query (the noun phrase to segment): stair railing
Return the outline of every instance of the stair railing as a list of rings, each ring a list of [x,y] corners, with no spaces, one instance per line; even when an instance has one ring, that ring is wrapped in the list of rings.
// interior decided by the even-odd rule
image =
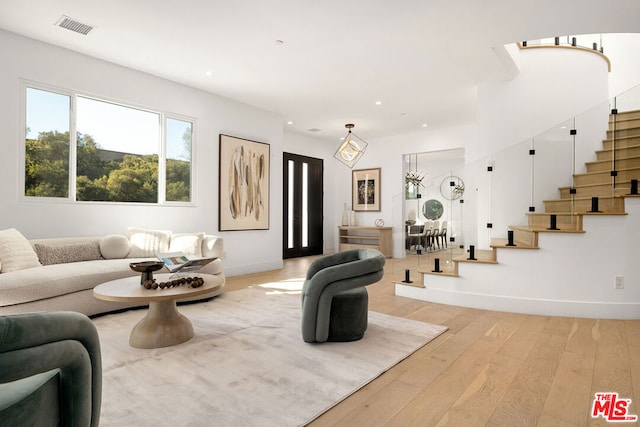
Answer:
[[[575,229],[581,227],[581,218],[578,213],[618,212],[621,205],[620,195],[629,193],[631,180],[640,178],[630,167],[623,166],[627,155],[618,154],[627,145],[640,145],[640,85],[619,95],[526,140],[485,157],[464,168],[477,173],[469,176],[469,186],[477,188],[478,247],[488,247],[492,237],[505,237],[510,225],[530,225],[534,227],[552,229],[551,214],[555,214],[555,229]],[[637,119],[621,119],[629,111],[638,111]],[[637,125],[638,138],[636,142],[630,134]],[[487,229],[488,238],[483,240],[483,226]],[[467,240],[474,241],[469,235]]]

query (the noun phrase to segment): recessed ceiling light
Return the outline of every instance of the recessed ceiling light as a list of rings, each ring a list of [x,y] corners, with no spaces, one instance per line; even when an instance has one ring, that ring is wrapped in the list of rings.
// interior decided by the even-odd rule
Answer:
[[[293,123],[293,121],[288,121],[287,123],[288,125],[292,125]]]
[[[382,101],[377,101],[376,100],[375,105],[382,105]]]
[[[428,127],[428,124],[424,123],[420,126],[422,126],[424,128]]]
[[[213,75],[213,72],[210,70],[205,71],[205,76],[210,77],[214,76]]]
[[[275,40],[275,43],[278,45],[283,45],[284,43],[284,41],[282,40],[277,39],[279,40]]]

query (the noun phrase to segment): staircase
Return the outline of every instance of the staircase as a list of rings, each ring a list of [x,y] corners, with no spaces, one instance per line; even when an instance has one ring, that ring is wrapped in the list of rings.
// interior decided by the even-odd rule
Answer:
[[[630,111],[610,116],[607,139],[603,140],[603,148],[596,153],[596,160],[586,164],[587,173],[574,175],[574,187],[560,187],[558,199],[544,201],[545,213],[528,213],[528,225],[509,225],[509,238],[492,238],[489,250],[475,250],[474,259],[470,259],[469,252],[453,258],[439,273],[426,267],[418,272],[423,275],[424,295],[414,296],[408,294],[420,294],[417,290],[407,290],[407,286],[396,284],[396,294],[432,301],[463,305],[456,301],[455,294],[470,296],[470,300],[483,300],[505,293],[507,300],[518,301],[519,296],[511,297],[507,289],[507,284],[492,285],[487,276],[495,273],[495,281],[500,282],[501,270],[480,271],[470,266],[474,264],[494,265],[499,266],[502,258],[509,258],[509,264],[516,262],[527,262],[518,255],[511,255],[514,251],[521,253],[529,251],[546,252],[540,244],[541,236],[554,235],[573,235],[585,233],[585,218],[596,217],[626,217],[625,199],[634,198],[634,210],[640,207],[640,196],[631,194],[631,181],[640,179],[640,111]],[[542,289],[540,294],[526,290],[520,292],[530,296],[532,301],[546,301],[554,298],[554,287],[547,290]],[[613,285],[607,290],[599,290],[600,299],[607,298],[615,306],[620,298],[619,294],[610,294]],[[472,284],[477,274],[483,277],[477,281],[486,284],[486,289],[479,289],[477,294]],[[545,267],[539,261],[549,261],[549,255],[544,258],[538,257],[528,261],[529,265],[539,263],[538,268],[542,271]],[[523,274],[537,274],[536,267],[523,264],[520,268]],[[568,241],[561,239],[559,244],[569,248],[573,245],[583,245],[585,241]],[[640,291],[636,290],[631,299],[637,303],[637,316],[640,316]],[[584,314],[583,307],[576,307],[576,315]],[[537,314],[554,313],[542,308]],[[441,276],[447,282],[439,283],[437,276]],[[549,276],[545,281],[553,281],[555,277]],[[429,290],[428,283],[437,283]],[[568,292],[566,300],[570,301],[572,297]],[[514,275],[510,281],[519,280]],[[456,279],[467,281],[456,283]],[[571,250],[566,255],[571,258]],[[600,225],[594,228],[607,228]],[[486,295],[484,299],[477,295]],[[562,269],[562,263],[557,268]]]

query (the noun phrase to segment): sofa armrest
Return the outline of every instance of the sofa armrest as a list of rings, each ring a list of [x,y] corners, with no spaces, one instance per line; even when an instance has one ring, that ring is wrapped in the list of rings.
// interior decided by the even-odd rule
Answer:
[[[205,259],[207,257],[211,257],[224,258],[224,249],[223,238],[219,236],[209,235],[205,235],[202,244],[202,255]]]

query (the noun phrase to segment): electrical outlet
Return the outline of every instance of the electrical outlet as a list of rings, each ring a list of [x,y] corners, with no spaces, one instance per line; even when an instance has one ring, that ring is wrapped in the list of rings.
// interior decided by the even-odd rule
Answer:
[[[617,289],[624,289],[624,276],[615,276],[614,288]]]

